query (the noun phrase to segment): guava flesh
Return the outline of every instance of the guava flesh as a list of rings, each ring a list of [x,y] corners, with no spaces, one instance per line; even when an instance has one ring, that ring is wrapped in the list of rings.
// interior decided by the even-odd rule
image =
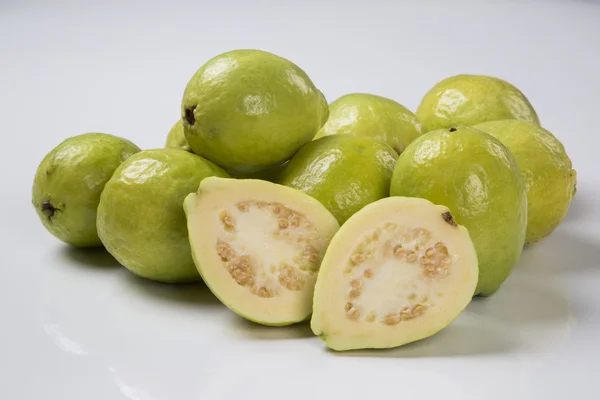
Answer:
[[[189,244],[183,202],[185,196],[195,191],[202,180],[210,176],[229,176],[222,169],[213,163],[189,152],[177,149],[156,149],[142,151],[131,157],[118,168],[106,185],[100,199],[97,222],[99,235],[106,248],[120,263],[137,276],[156,281],[170,283],[199,281],[200,277],[194,265]]]
[[[471,127],[458,127],[429,132],[412,142],[399,158],[393,175],[390,192],[392,196],[420,197],[448,207],[457,222],[468,229],[477,251],[480,272],[476,294],[487,296],[495,293],[509,276],[520,257],[524,245],[527,221],[527,202],[525,186],[515,159],[504,145],[494,137]]]
[[[415,115],[404,106],[393,100],[381,96],[365,93],[353,93],[342,96],[329,105],[329,117],[324,126],[320,129],[314,139],[329,135],[348,134],[371,137],[382,140],[392,147],[399,155],[409,143],[421,134],[421,126]]]
[[[263,325],[287,325],[306,320],[312,312],[312,299],[315,281],[322,257],[332,236],[340,228],[334,217],[318,201],[297,190],[266,181],[250,179],[238,180],[212,177],[203,180],[196,193],[187,196],[184,204],[191,247],[196,266],[204,281],[214,294],[229,308],[242,317]]]
[[[139,147],[126,139],[104,133],[86,133],[66,139],[48,153],[39,165],[35,175],[32,191],[32,203],[43,225],[50,233],[63,242],[78,247],[99,247],[103,244],[97,234],[96,221],[96,212],[104,186],[121,163],[132,155],[140,151]]]
[[[312,139],[327,117],[327,105],[322,94],[302,69],[290,61],[265,51],[243,49],[223,53],[211,59],[196,72],[186,86],[182,100],[181,111],[185,135],[193,152],[213,161],[233,174],[250,174],[287,160],[304,144]]]
[[[563,145],[552,133],[538,125],[516,120],[502,120],[479,124],[474,127],[494,136],[504,144],[515,158],[521,172],[527,192],[528,206],[528,215],[526,243],[531,244],[548,236],[559,226],[566,216],[575,193],[577,179],[576,172],[572,167],[572,163]]]
[[[438,129],[462,125],[467,126],[489,121],[508,119],[516,119],[539,124],[539,119],[537,114],[527,97],[516,87],[504,80],[495,77],[480,75],[461,74],[444,79],[438,83],[426,93],[416,111],[416,116],[422,124],[422,131],[427,132]]]
[[[472,299],[478,280],[477,255],[467,229],[455,223],[449,209],[419,198],[391,197],[371,203],[350,218],[335,234],[325,254],[315,288],[311,329],[332,349],[339,351],[366,348],[389,348],[399,346],[428,337],[445,328],[462,312]]]
[[[382,141],[370,137],[349,135],[332,135],[315,140],[302,147],[283,169],[277,181],[284,185],[303,191],[321,202],[336,218],[341,225],[353,214],[369,203],[388,196],[390,181],[398,155],[391,147]]]

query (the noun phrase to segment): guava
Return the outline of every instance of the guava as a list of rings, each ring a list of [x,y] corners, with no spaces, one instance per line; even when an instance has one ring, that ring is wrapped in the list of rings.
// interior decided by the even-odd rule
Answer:
[[[192,152],[190,147],[185,136],[183,129],[183,124],[180,118],[172,127],[168,134],[166,139],[165,148],[169,148],[180,149],[185,151]]]
[[[96,227],[96,212],[102,191],[106,183],[120,164],[130,156],[140,151],[138,147],[127,139],[104,133],[84,133],[64,140],[49,152],[40,163],[35,174],[32,191],[32,203],[43,225],[53,236],[70,245],[80,247],[98,247],[102,246]]]
[[[322,261],[315,288],[311,329],[332,349],[339,351],[366,348],[387,348],[396,347],[431,336],[448,326],[465,308],[473,297],[478,279],[478,263],[475,248],[466,228],[457,224],[448,208],[420,198],[390,197],[371,203],[352,216],[334,235]]]
[[[178,149],[153,149],[139,152],[121,164],[107,184],[100,198],[97,223],[99,236],[108,251],[125,267],[134,274],[143,278],[166,283],[189,282],[200,280],[191,255],[183,203],[185,196],[196,191],[201,181],[208,176],[227,176],[226,172],[213,163],[194,154]]]
[[[277,179],[278,183],[300,190],[319,200],[335,217],[341,225],[353,214],[366,205],[389,195],[389,187],[391,178],[398,155],[392,148],[383,141],[366,136],[344,135],[330,135],[310,142],[301,148],[283,169]]]
[[[185,135],[193,152],[209,159],[232,173],[250,174],[286,161],[304,144],[312,139],[325,120],[328,110],[322,94],[303,70],[289,60],[265,51],[242,49],[223,53],[211,59],[194,74],[185,88],[181,109]]]
[[[577,178],[576,172],[572,167],[572,163],[562,143],[552,133],[538,125],[516,120],[502,120],[478,124],[474,127],[494,136],[502,142],[510,151],[516,160],[523,177],[527,193],[528,205],[528,217],[526,243],[530,244],[548,236],[556,229],[566,216],[575,193]]]
[[[192,252],[198,270],[207,286],[227,307],[242,317],[263,325],[288,325],[305,320],[311,315],[314,286],[321,260],[331,238],[340,226],[328,210],[313,198],[297,190],[266,181],[249,179],[240,180],[214,177],[203,179],[196,193],[187,196],[184,203]]]
[[[412,112],[402,105],[395,101],[381,96],[364,93],[353,93],[342,96],[329,105],[329,117],[324,126],[320,129],[315,138],[331,135],[342,134],[349,134],[369,136],[384,141],[400,154],[409,143],[421,134],[421,128],[420,123]]]
[[[422,131],[427,132],[433,130],[463,125],[467,126],[489,121],[508,119],[514,119],[539,124],[539,119],[537,114],[527,97],[516,87],[510,83],[499,78],[483,75],[461,74],[444,79],[435,85],[423,98],[416,112],[416,116],[422,124]]]
[[[399,157],[392,179],[390,194],[394,196],[421,197],[449,208],[457,223],[466,226],[474,243],[479,262],[479,277],[476,295],[487,296],[494,294],[509,276],[521,255],[525,240],[527,220],[527,202],[525,186],[516,161],[508,149],[497,138],[471,127],[459,127],[432,131],[413,141]]]

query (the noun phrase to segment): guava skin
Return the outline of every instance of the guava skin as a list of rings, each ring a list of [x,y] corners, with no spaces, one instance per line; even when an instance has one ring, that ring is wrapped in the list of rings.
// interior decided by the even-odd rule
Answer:
[[[278,183],[300,190],[319,200],[336,218],[341,225],[352,215],[366,205],[389,195],[390,181],[398,155],[393,149],[384,142],[370,137],[349,135],[331,135],[312,141],[301,148],[284,168],[278,179]]]
[[[522,174],[527,192],[528,204],[528,216],[526,244],[530,244],[540,240],[551,234],[566,217],[572,200],[574,196],[577,178],[570,159],[563,144],[549,131],[537,125],[517,120],[504,120],[478,124],[474,127],[494,136],[502,142],[510,151],[515,158]]]
[[[290,61],[265,51],[244,49],[223,53],[211,59],[194,74],[185,88],[181,109],[185,135],[193,152],[210,160],[232,173],[250,174],[289,159],[302,145],[313,139],[326,118],[327,104],[323,96],[303,70]]]
[[[124,266],[134,274],[147,279],[168,283],[189,282],[201,280],[192,258],[183,203],[184,199],[188,194],[196,191],[201,181],[208,176],[228,177],[226,172],[213,163],[189,152],[177,149],[154,149],[142,151],[131,157],[117,169],[102,193],[98,210],[98,233],[107,250]]]
[[[169,148],[180,149],[185,151],[192,152],[190,147],[185,136],[183,129],[183,123],[181,119],[174,124],[168,134],[166,139],[165,148]]]
[[[104,186],[121,163],[132,155],[140,151],[139,147],[125,139],[105,133],[85,133],[64,140],[47,154],[39,165],[34,178],[32,193],[32,203],[43,225],[53,236],[70,245],[78,247],[101,247],[102,243],[97,233],[96,224],[96,212]]]
[[[476,248],[479,261],[479,280],[476,291],[476,295],[489,296],[496,292],[508,277],[519,259],[524,245],[527,223],[527,200],[525,186],[516,161],[507,148],[494,137],[471,127],[459,127],[433,131],[423,135],[410,144],[399,158],[395,168],[390,190],[392,196],[420,197],[448,207],[457,223],[467,228]]]
[[[422,124],[422,132],[457,126],[469,126],[488,121],[511,119],[516,119],[537,124],[540,123],[537,113],[525,95],[517,88],[511,84],[499,78],[481,75],[462,74],[447,78],[438,83],[426,93],[416,111],[416,116]]]
[[[351,134],[368,136],[385,141],[389,145],[399,154],[404,150],[409,143],[421,135],[421,124],[410,110],[393,100],[381,96],[365,93],[353,93],[342,96],[329,105],[329,119],[316,135],[315,139],[325,136],[340,134]]]

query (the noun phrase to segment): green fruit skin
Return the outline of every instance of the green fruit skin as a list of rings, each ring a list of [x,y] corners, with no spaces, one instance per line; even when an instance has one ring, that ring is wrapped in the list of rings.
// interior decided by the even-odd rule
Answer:
[[[365,206],[379,199],[389,196],[389,187],[391,178],[398,155],[392,148],[382,141],[365,136],[343,135],[333,135],[314,140],[302,147],[284,168],[278,179],[278,183],[300,190],[321,202],[336,218],[341,225],[351,216]]]
[[[538,115],[529,101],[519,89],[504,80],[490,76],[462,74],[447,78],[438,83],[426,93],[416,111],[416,116],[422,124],[422,132],[457,126],[468,126],[489,121],[509,119],[517,119],[540,125]]]
[[[98,247],[102,246],[96,227],[96,212],[104,186],[121,163],[132,155],[140,151],[139,147],[125,139],[105,133],[85,133],[64,140],[47,154],[39,165],[34,178],[32,193],[32,203],[43,225],[53,236],[70,245],[78,247]],[[47,202],[57,210],[53,213],[43,206]]]
[[[526,244],[531,244],[548,236],[556,229],[566,216],[575,193],[577,178],[576,172],[572,167],[572,163],[563,145],[552,133],[538,125],[516,120],[505,120],[488,122],[475,125],[474,127],[494,136],[505,145],[516,159],[526,187],[528,203],[528,216]]]
[[[345,134],[364,135],[385,141],[389,145],[399,154],[405,149],[408,144],[421,135],[421,125],[414,114],[404,106],[391,99],[367,93],[353,93],[342,96],[329,105],[329,117],[324,126],[320,129],[314,139],[330,135]]]
[[[181,149],[185,151],[192,152],[192,151],[186,138],[183,128],[183,121],[180,119],[173,125],[167,136],[165,144],[165,148]]]
[[[185,88],[181,109],[184,131],[192,151],[212,161],[231,172],[247,174],[256,172],[289,159],[303,145],[312,139],[327,117],[327,102],[303,70],[290,61],[267,52],[256,50],[234,50],[217,56],[210,60],[195,73]]]
[[[423,135],[410,144],[398,160],[393,176],[390,191],[392,196],[420,197],[448,207],[457,223],[466,227],[474,243],[479,261],[479,279],[476,295],[488,296],[496,292],[508,277],[519,259],[524,245],[527,221],[527,202],[525,186],[515,159],[504,145],[494,137],[471,127],[458,127],[453,133],[446,129],[433,131]]]
[[[124,266],[134,274],[147,279],[168,283],[200,281],[191,253],[183,204],[184,199],[188,194],[196,191],[202,179],[211,176],[227,177],[226,172],[213,163],[198,156],[179,149],[154,149],[142,151],[131,157],[117,169],[102,193],[98,210],[98,233],[107,250]]]

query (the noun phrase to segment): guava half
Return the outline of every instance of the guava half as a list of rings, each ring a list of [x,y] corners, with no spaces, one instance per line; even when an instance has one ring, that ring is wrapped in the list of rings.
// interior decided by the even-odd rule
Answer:
[[[300,149],[283,169],[276,182],[302,191],[320,201],[338,220],[341,225],[353,214],[369,203],[388,196],[390,181],[398,155],[392,148],[383,141],[366,136],[344,135],[330,135],[310,142]]]
[[[314,286],[321,260],[332,236],[340,226],[328,210],[316,200],[297,190],[262,180],[247,179],[205,178],[195,193],[187,196],[184,203],[191,247],[196,266],[204,281],[214,294],[230,309],[246,319],[265,325],[287,325],[305,320],[311,315]]]
[[[325,254],[315,288],[311,328],[330,348],[338,351],[365,348],[389,348],[399,346],[431,336],[448,326],[464,309],[473,297],[478,278],[477,255],[467,229],[457,224],[448,208],[420,198],[392,197],[376,201],[352,216],[335,234]]]
[[[118,168],[106,185],[99,201],[97,223],[99,236],[108,251],[124,266],[132,273],[143,278],[166,283],[191,282],[201,280],[192,258],[189,242],[183,203],[185,196],[196,191],[201,181],[208,176],[229,176],[222,169],[213,163],[194,154],[178,149],[154,149],[142,151],[131,157]]]
[[[467,228],[475,245],[479,262],[479,276],[476,294],[488,296],[496,292],[511,273],[521,255],[525,241],[527,218],[527,201],[524,183],[516,161],[510,152],[499,140],[488,134],[470,127],[459,127],[429,132],[413,141],[400,156],[393,175],[390,192],[391,196],[404,196],[425,198],[436,204],[443,204],[449,208],[457,222]]]
[[[317,133],[314,139],[329,135],[348,134],[371,137],[382,140],[392,147],[399,155],[409,143],[421,134],[421,126],[414,113],[399,103],[391,99],[368,93],[352,93],[342,96],[329,105],[329,117],[326,123]]]
[[[572,163],[562,143],[552,133],[538,125],[516,120],[503,120],[478,124],[474,127],[494,136],[504,144],[515,158],[522,174],[527,192],[528,206],[528,215],[526,243],[530,244],[548,236],[556,229],[566,216],[575,193],[577,178],[576,172],[572,167]]]
[[[416,116],[422,124],[422,131],[427,132],[433,130],[463,125],[470,125],[490,121],[508,119],[516,119],[539,124],[539,117],[527,97],[516,87],[503,79],[483,75],[461,74],[449,77],[439,82],[426,93],[416,111]]]
[[[250,174],[287,160],[304,144],[313,138],[326,119],[327,105],[322,94],[302,69],[290,61],[269,52],[250,49],[239,49],[220,54],[207,62],[192,76],[185,89],[181,107],[184,132],[193,152],[207,158],[226,169],[232,174]]]
[[[172,127],[167,136],[165,144],[165,148],[171,148],[184,150],[190,152],[192,152],[183,130],[183,123],[180,118]]]
[[[140,151],[139,147],[126,139],[105,133],[85,133],[64,140],[47,154],[38,166],[34,179],[32,191],[32,203],[40,220],[47,231],[60,240],[68,244],[79,247],[99,247],[103,244],[97,234],[96,215],[101,193],[106,183],[120,164],[132,155]]]

